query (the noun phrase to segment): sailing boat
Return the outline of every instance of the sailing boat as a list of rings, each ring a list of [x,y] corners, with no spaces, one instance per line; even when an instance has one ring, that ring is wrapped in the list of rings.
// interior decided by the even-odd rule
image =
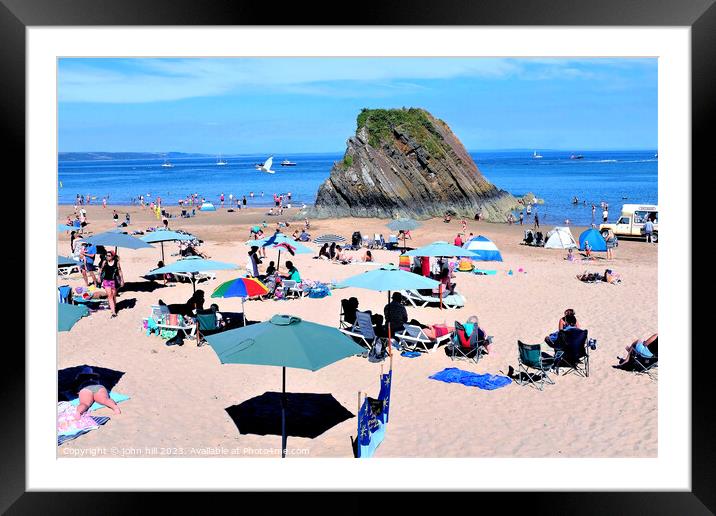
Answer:
[[[219,166],[223,166],[227,165],[227,162],[222,159],[220,154],[217,159],[216,165]]]
[[[533,154],[533,159],[541,159],[543,156],[537,153],[537,151],[534,151]]]
[[[161,166],[161,167],[166,168],[172,168],[175,166],[169,162],[165,159],[164,163]]]

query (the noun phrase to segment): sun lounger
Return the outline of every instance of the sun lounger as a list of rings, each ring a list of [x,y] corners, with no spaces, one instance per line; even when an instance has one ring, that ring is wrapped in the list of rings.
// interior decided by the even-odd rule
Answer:
[[[359,344],[364,347],[369,351],[373,349],[378,343],[385,344],[385,340],[376,335],[373,327],[371,318],[372,314],[370,311],[356,311],[356,323],[350,328],[344,328],[339,330],[344,333],[344,334],[352,338]]]
[[[58,266],[57,270],[58,276],[63,277],[67,277],[73,274],[80,274],[79,264],[72,264],[74,265]]]
[[[424,295],[415,290],[406,290],[401,292],[403,296],[413,307],[426,307],[432,304],[439,305],[441,301],[439,294],[433,293],[430,295]],[[465,305],[465,301],[464,297],[456,293],[454,294],[443,295],[442,299],[442,303],[444,307],[452,309],[460,308]]]
[[[401,348],[410,351],[422,351],[428,353],[435,352],[440,345],[448,343],[452,337],[452,332],[433,339],[426,335],[422,328],[418,326],[405,324],[403,331],[394,334]]]
[[[202,281],[215,280],[217,276],[212,272],[199,272],[194,275],[194,278],[197,284]],[[192,273],[173,273],[174,277],[179,281],[192,282]]]
[[[296,281],[290,280],[283,280],[281,284],[283,292],[285,299],[294,298],[300,298],[304,296],[305,292],[299,285]]]

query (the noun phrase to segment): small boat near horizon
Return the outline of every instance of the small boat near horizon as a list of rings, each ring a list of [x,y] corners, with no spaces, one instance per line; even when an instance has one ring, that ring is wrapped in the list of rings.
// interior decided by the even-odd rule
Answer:
[[[219,166],[223,166],[227,165],[227,162],[221,158],[221,155],[219,155],[217,159],[216,165]]]
[[[289,161],[290,160],[284,160],[279,164],[282,166],[296,166],[297,164],[297,163]]]
[[[165,159],[164,163],[160,165],[162,166],[160,167],[167,168],[172,168],[175,166],[167,160]]]
[[[572,154],[570,157],[570,159],[575,160],[579,160],[584,158],[584,156],[582,155],[576,154],[578,155]]]
[[[533,154],[533,159],[540,159],[544,157],[536,152],[538,151],[534,151]]]

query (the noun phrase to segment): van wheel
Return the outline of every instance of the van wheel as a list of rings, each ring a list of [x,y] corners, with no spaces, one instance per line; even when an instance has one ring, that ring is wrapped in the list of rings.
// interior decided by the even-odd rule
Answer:
[[[608,230],[602,230],[601,233],[602,237],[606,240],[608,236],[609,232]]]
[[[654,243],[658,242],[658,233],[654,232],[653,234],[652,232],[652,238],[651,236],[652,243]]]

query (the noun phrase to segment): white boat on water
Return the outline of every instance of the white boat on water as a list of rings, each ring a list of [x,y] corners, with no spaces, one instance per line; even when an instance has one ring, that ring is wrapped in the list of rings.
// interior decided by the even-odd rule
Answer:
[[[227,165],[227,162],[221,158],[221,155],[218,156],[216,164],[218,166],[223,166]]]
[[[161,167],[166,168],[172,168],[175,166],[169,162],[165,159],[164,163],[161,166]]]
[[[533,159],[540,159],[544,157],[536,152],[538,151],[534,151],[533,154]]]
[[[288,160],[284,160],[280,163],[281,165],[282,166],[296,166],[297,164]]]

